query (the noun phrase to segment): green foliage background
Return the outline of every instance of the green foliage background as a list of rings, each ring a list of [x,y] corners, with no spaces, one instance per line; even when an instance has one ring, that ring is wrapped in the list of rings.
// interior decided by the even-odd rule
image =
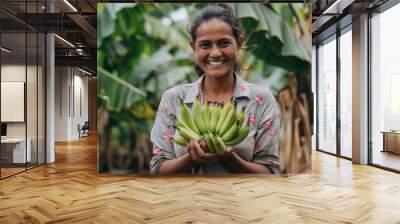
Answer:
[[[194,57],[189,44],[190,40],[186,28],[196,14],[205,4],[196,3],[186,4],[166,4],[104,3],[98,3],[97,52],[98,74],[98,112],[99,172],[147,172],[151,154],[151,144],[149,137],[162,92],[173,86],[194,81],[199,78],[194,70]],[[241,65],[241,75],[243,79],[268,87],[274,93],[286,85],[289,76],[295,76],[301,85],[299,92],[304,92],[310,97],[311,56],[310,13],[308,4],[292,4],[230,3],[240,21],[246,38],[246,46],[240,51]],[[182,19],[176,19],[177,15],[181,15]]]

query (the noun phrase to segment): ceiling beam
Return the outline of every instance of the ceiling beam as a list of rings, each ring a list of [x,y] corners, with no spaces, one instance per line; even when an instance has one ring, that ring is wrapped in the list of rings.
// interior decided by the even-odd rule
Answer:
[[[96,58],[88,56],[55,56],[55,65],[58,66],[74,66],[87,67],[95,71],[96,69],[97,61],[96,63]]]
[[[95,28],[90,24],[86,18],[79,14],[67,14],[68,17],[72,20],[79,26],[80,26],[85,33],[88,37],[86,40],[90,46],[96,46],[96,42],[97,34],[96,28]]]
[[[356,0],[335,0],[337,1],[333,1],[332,4],[331,4],[323,10],[322,14],[342,14],[344,10],[345,9],[355,1]]]

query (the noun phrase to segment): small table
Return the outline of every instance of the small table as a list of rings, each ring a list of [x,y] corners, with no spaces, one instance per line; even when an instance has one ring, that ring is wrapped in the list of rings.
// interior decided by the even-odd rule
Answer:
[[[398,154],[400,154],[400,131],[384,131],[380,132],[383,133],[383,151],[381,152],[390,152]]]

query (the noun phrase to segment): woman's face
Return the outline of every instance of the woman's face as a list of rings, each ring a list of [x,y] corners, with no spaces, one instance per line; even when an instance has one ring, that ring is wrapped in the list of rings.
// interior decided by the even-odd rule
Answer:
[[[200,24],[196,31],[196,40],[193,46],[197,62],[200,67],[208,76],[217,78],[232,74],[238,51],[238,46],[232,32],[232,28],[227,23],[220,19],[216,18],[213,18]]]

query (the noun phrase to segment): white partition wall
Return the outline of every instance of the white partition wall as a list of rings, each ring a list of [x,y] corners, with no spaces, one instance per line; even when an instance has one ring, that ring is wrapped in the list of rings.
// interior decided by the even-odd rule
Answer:
[[[0,62],[0,121],[4,129],[2,135],[0,147],[0,178],[2,179],[38,166],[46,162],[46,144],[45,139],[46,113],[45,109],[46,105],[45,98],[46,86],[45,82],[46,76],[46,70],[45,68],[47,52],[45,50],[46,39],[44,33],[26,24],[22,20],[18,20],[13,14],[8,14],[0,10],[0,17],[4,20],[10,21],[11,26],[3,26],[4,24],[0,24],[0,43],[1,47]],[[19,1],[18,6],[22,12],[33,13],[37,13],[44,1],[39,0],[34,2],[29,2],[29,8],[26,1]]]
[[[27,64],[26,33],[10,32],[6,33],[2,32],[1,37],[1,44],[6,47],[9,51],[1,51],[1,74],[0,78],[1,84],[1,96],[0,100],[2,101],[0,105],[1,115],[5,117],[0,119],[3,125],[6,125],[7,132],[1,141],[0,147],[1,153],[1,169],[2,177],[9,176],[22,171],[26,170],[26,162],[30,162],[31,158],[26,157],[32,153],[25,153],[32,148],[27,149],[27,142],[32,143],[27,140],[26,103],[25,98],[27,89],[26,88],[28,64]],[[16,100],[16,106],[11,100]]]

